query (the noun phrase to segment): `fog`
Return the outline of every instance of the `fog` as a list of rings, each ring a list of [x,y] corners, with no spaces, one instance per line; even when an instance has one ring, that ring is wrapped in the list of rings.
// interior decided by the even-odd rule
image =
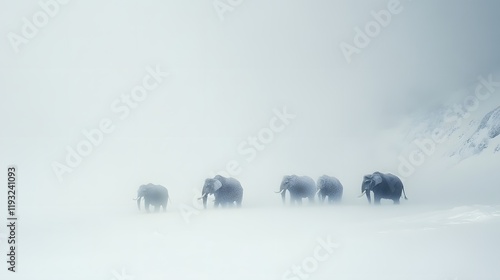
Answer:
[[[219,245],[217,225],[227,226],[233,222],[233,233],[251,238],[253,232],[269,245],[282,234],[288,242],[305,242],[305,249],[292,250],[283,239],[278,245],[282,256],[274,262],[258,256],[274,247],[247,243],[249,265],[254,262],[253,278],[280,278],[290,264],[289,254],[307,257],[314,249],[316,236],[336,235],[342,245],[357,244],[358,238],[367,243],[387,244],[384,237],[367,238],[356,234],[359,227],[378,234],[385,225],[404,228],[409,239],[419,236],[419,229],[446,224],[447,218],[479,212],[489,223],[480,225],[490,232],[498,231],[498,173],[497,137],[489,142],[489,150],[462,160],[451,157],[486,114],[499,106],[498,87],[454,130],[447,127],[452,135],[407,176],[401,174],[401,162],[415,147],[412,141],[442,124],[440,112],[466,102],[482,79],[500,80],[499,2],[493,1],[288,1],[108,1],[43,1],[1,2],[0,81],[0,161],[5,169],[12,164],[18,167],[17,212],[21,223],[19,255],[21,272],[5,274],[13,279],[61,279],[70,276],[71,267],[61,255],[79,260],[85,272],[82,279],[111,279],[111,271],[121,265],[134,272],[135,279],[164,279],[167,271],[147,269],[156,265],[151,256],[134,267],[134,260],[143,254],[156,255],[154,243],[135,243],[120,256],[117,250],[126,246],[127,240],[147,240],[159,230],[158,244],[173,246],[184,255],[174,262],[176,278],[202,277],[186,270],[207,265],[198,263],[211,255],[211,244],[196,255],[198,243],[183,244],[208,227]],[[343,208],[306,207],[297,209],[284,208],[277,191],[284,174],[308,175],[315,179],[324,174],[338,177],[344,186]],[[400,208],[390,208],[391,201],[383,201],[383,210],[364,220],[364,211],[371,211],[365,198],[359,198],[362,176],[377,171],[400,175],[409,198]],[[236,177],[244,187],[243,209],[220,212],[200,209],[198,198],[205,179],[218,174]],[[147,215],[138,210],[134,200],[138,186],[148,183],[162,184],[170,191],[170,201],[166,215]],[[320,266],[312,279],[365,279],[365,274],[354,274],[357,252],[364,252],[359,244],[338,254],[334,275]],[[480,268],[481,259],[470,270],[419,274],[415,266],[392,276],[407,275],[407,279],[447,279],[494,279],[493,275],[474,275]],[[37,259],[50,245],[37,245],[35,231],[53,243],[69,245],[34,268]],[[234,248],[230,245],[211,261],[213,265],[223,264]],[[358,28],[366,34],[366,26],[375,22],[378,28],[374,34],[359,40]],[[94,252],[73,253],[87,235],[84,245],[101,247]],[[439,226],[431,244],[453,230]],[[85,260],[102,249],[103,255],[88,264],[95,269],[85,269]],[[109,247],[95,232],[103,227],[105,239],[119,238]],[[61,273],[41,268],[63,260]],[[331,223],[313,228],[325,221],[325,212],[337,213]],[[424,214],[424,221],[407,225],[407,221]],[[174,242],[164,235],[171,229],[180,242]],[[203,270],[205,279],[215,279],[215,271]],[[186,218],[185,207],[201,212]],[[2,190],[0,206],[6,207],[6,193]],[[374,19],[389,12],[382,25]],[[378,252],[373,248],[364,253],[375,258]],[[389,236],[403,242],[403,236],[391,232]],[[419,124],[430,124],[427,130],[418,131]],[[357,50],[346,54],[346,43]],[[310,231],[300,228],[302,218]],[[193,258],[193,263],[184,263],[181,258]],[[450,262],[446,269],[452,270],[456,263]],[[8,235],[2,228],[0,239]],[[0,176],[6,182],[6,170]],[[1,219],[8,217],[2,210]]]

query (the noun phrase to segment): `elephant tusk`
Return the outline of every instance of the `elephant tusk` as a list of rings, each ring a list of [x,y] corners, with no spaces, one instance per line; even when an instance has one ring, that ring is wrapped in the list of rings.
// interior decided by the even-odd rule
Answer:
[[[205,194],[198,198],[198,200],[200,200],[208,196],[208,193]]]
[[[358,196],[358,198],[360,198],[364,196],[366,192],[366,191],[367,190],[363,191],[361,195]]]

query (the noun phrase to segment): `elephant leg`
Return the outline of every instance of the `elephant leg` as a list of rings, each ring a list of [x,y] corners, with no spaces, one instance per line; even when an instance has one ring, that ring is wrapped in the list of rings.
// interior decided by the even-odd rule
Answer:
[[[394,199],[393,200],[395,205],[401,204],[400,203],[400,199],[398,198]]]
[[[330,196],[329,194],[328,199],[329,204],[333,204],[334,200],[334,198],[331,194]]]
[[[374,198],[374,204],[375,204],[379,205],[381,200],[381,197],[377,195],[375,195]]]
[[[297,200],[297,205],[302,205],[302,198],[298,197]]]
[[[218,200],[215,200],[214,203],[214,207],[217,208],[219,207],[220,203]]]
[[[150,202],[145,200],[145,208],[147,213],[151,213],[150,212],[149,208]]]

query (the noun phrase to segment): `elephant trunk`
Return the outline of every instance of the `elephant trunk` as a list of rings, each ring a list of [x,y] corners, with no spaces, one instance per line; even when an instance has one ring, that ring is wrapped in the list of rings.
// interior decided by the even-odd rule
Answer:
[[[286,191],[284,188],[281,192],[282,200],[285,205],[285,199]]]
[[[139,210],[140,210],[140,206],[141,196],[138,196],[137,199],[137,205]]]
[[[206,193],[202,195],[204,209],[208,208],[207,207],[207,201],[208,193]]]
[[[370,190],[367,190],[366,192],[366,196],[369,203],[371,204],[371,199]]]

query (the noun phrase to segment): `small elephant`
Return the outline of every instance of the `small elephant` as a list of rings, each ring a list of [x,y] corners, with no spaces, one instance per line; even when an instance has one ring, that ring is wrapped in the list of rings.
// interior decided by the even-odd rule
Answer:
[[[388,173],[373,172],[375,173],[364,176],[361,188],[362,193],[361,196],[366,193],[367,200],[371,204],[370,192],[373,191],[374,195],[374,204],[380,204],[380,199],[390,199],[394,201],[394,204],[399,204],[402,192],[406,201],[407,199],[403,185],[400,178],[392,174]]]
[[[140,186],[137,193],[137,205],[140,211],[140,202],[142,197],[144,197],[144,202],[145,208],[148,213],[150,212],[149,205],[155,206],[155,212],[158,212],[160,205],[163,209],[164,213],[166,210],[167,204],[169,197],[168,190],[164,187],[160,185],[156,185],[149,183],[150,184]]]
[[[202,196],[198,199],[203,199],[203,205],[206,210],[207,206],[207,198],[209,194],[213,194],[215,198],[214,203],[214,207],[216,208],[220,205],[223,207],[225,207],[236,204],[237,207],[241,207],[243,194],[243,189],[239,181],[233,178],[228,178],[218,175],[216,175],[213,179],[211,178],[206,179],[202,191]]]
[[[302,203],[302,198],[308,198],[310,203],[313,203],[316,192],[316,185],[313,179],[307,176],[288,175],[283,177],[282,182],[280,186],[280,191],[275,193],[281,193],[283,203],[285,204],[285,198],[286,190],[288,190],[290,194],[290,202],[293,206],[296,202],[300,206]]]
[[[343,192],[343,186],[337,178],[325,175],[320,176],[317,181],[318,198],[320,202],[324,202],[325,198],[328,197],[328,201],[330,204],[334,203],[340,203],[342,198]]]

